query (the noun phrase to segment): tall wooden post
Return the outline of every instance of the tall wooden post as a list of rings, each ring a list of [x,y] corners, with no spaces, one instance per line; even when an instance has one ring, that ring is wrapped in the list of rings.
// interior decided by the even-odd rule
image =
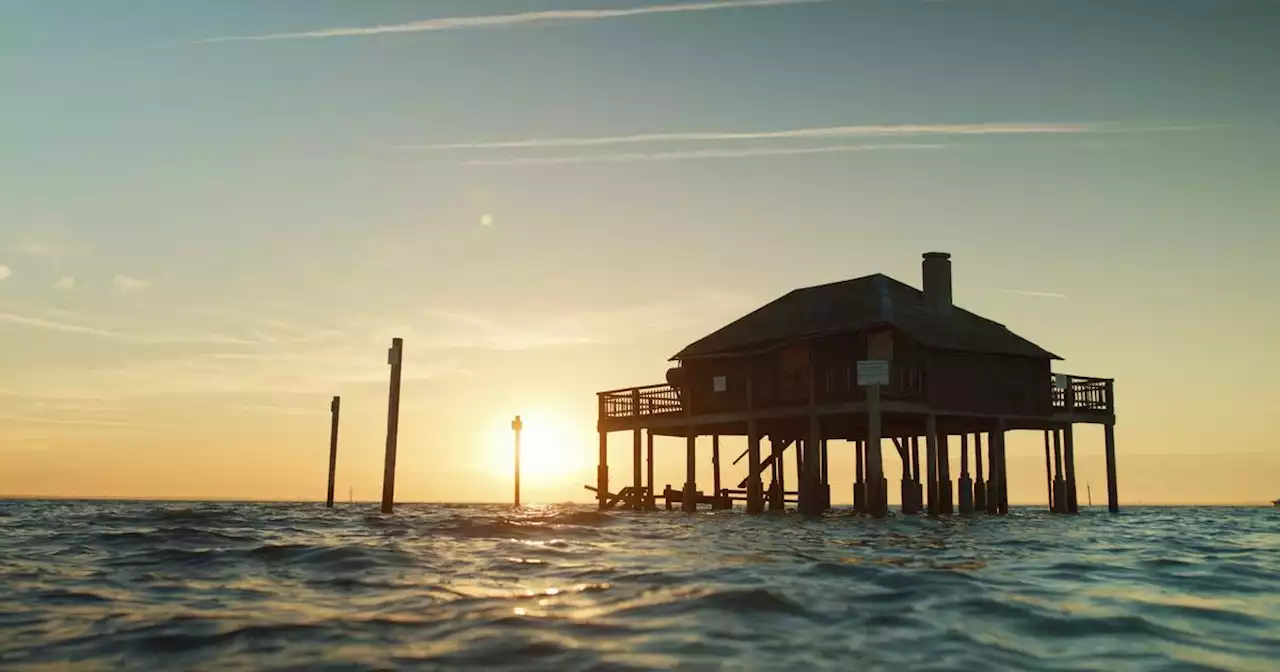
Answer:
[[[881,392],[879,384],[873,384],[867,387],[868,409],[868,429],[867,452],[868,482],[867,492],[872,515],[879,517],[887,516],[887,489],[884,478],[881,442],[882,435],[880,402]]]
[[[682,501],[682,507],[685,512],[695,512],[697,508],[697,498],[699,494],[696,483],[696,446],[697,434],[693,427],[689,426],[686,431],[686,479]]]
[[[1074,405],[1074,384],[1070,378],[1066,376],[1066,383],[1064,391],[1065,406],[1068,419],[1063,429],[1064,433],[1064,447],[1066,467],[1066,485],[1065,512],[1070,513],[1078,513],[1078,502],[1077,498],[1074,455],[1073,423]]]
[[[1055,510],[1054,503],[1054,493],[1052,463],[1052,454],[1050,434],[1050,430],[1046,429],[1044,432],[1044,447],[1046,471],[1046,478],[1048,497],[1048,505],[1050,513]]]
[[[785,443],[783,439],[771,435],[769,440],[772,462],[772,480],[768,491],[767,500],[768,511],[784,510],[783,462]]]
[[[830,498],[829,467],[828,456],[828,440],[824,438],[820,440],[821,450],[821,483],[822,507],[823,511],[831,508]]]
[[[902,465],[902,476],[900,480],[900,490],[901,512],[905,515],[919,513],[919,505],[915,498],[916,489],[912,477],[911,464],[910,441],[909,437],[900,438],[896,437],[892,439],[898,450]]]
[[[514,433],[514,507],[518,509],[521,505],[520,494],[520,482],[521,472],[520,455],[522,423],[520,416],[518,414],[513,420],[511,426]]]
[[[963,432],[960,436],[960,469],[958,501],[960,514],[970,514],[974,512],[973,491],[973,486],[969,471],[968,454],[968,434]]]
[[[974,437],[976,480],[974,487],[974,507],[975,511],[987,511],[987,486],[984,480],[984,464],[982,440],[982,432],[975,432]]]
[[[802,497],[802,512],[809,514],[822,513],[824,499],[822,495],[821,480],[821,448],[822,442],[819,416],[811,410],[809,417],[808,437],[805,443],[805,458],[804,462],[806,487]]]
[[[1104,427],[1108,498],[1108,509],[1111,514],[1119,512],[1118,501],[1118,486],[1116,468],[1114,423],[1106,423]]]
[[[598,396],[598,431],[599,435],[597,477],[596,491],[598,503],[598,509],[602,511],[608,509],[609,494],[608,489],[609,485],[608,464],[608,432],[604,426],[606,415],[605,401],[603,396]]]
[[[855,460],[855,470],[854,501],[855,511],[862,512],[867,512],[866,499],[866,490],[864,468],[864,454],[863,442],[860,440],[854,440]]]
[[[340,405],[340,396],[334,396],[331,401],[331,426],[328,477],[327,486],[326,507],[333,508],[334,498],[339,425]]]
[[[654,462],[654,436],[651,429],[646,434],[646,454],[647,482],[648,486],[647,495],[647,506],[648,510],[656,510],[656,489],[654,474],[655,467]]]
[[[633,430],[632,434],[633,470],[633,482],[632,486],[637,495],[637,502],[640,502],[639,494],[643,487],[643,478],[644,474],[642,460],[642,430],[638,428]]]
[[[949,461],[949,435],[944,431],[938,435],[938,485],[940,504],[940,513],[949,515],[954,513],[954,506],[953,489]]]
[[[926,489],[928,496],[927,511],[929,515],[937,515],[942,512],[938,474],[938,442],[936,416],[930,413],[926,418],[925,434],[926,448]]]
[[[388,352],[388,363],[391,368],[389,389],[388,412],[384,466],[384,475],[381,508],[381,513],[389,513],[393,512],[398,428],[399,403],[401,382],[401,368],[403,356],[403,339],[393,338],[391,347]]]

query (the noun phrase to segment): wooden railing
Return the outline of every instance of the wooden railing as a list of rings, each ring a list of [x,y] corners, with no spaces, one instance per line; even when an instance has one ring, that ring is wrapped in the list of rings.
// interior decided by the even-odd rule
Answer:
[[[607,418],[640,417],[683,412],[679,390],[668,384],[659,384],[635,388],[628,388],[603,392],[599,393],[600,417]]]
[[[1095,412],[1114,413],[1113,379],[1093,378],[1054,373],[1050,380],[1054,410],[1070,410],[1076,412]],[[1058,381],[1060,376],[1064,378],[1065,386]],[[1068,389],[1070,393],[1070,403],[1068,403]]]

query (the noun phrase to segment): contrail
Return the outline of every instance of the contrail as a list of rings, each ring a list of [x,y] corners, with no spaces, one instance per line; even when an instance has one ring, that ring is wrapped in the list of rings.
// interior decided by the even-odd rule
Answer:
[[[836,0],[718,0],[716,1],[643,6],[618,9],[591,9],[553,10],[498,15],[437,18],[399,24],[361,27],[340,27],[301,32],[280,33],[252,36],[229,36],[206,38],[193,43],[200,44],[239,41],[291,40],[321,38],[371,36],[385,34],[512,27],[556,23],[575,23],[649,15],[782,6],[832,2]]]
[[[946,145],[908,144],[890,144],[886,145],[841,145],[801,148],[761,148],[738,150],[700,150],[648,153],[561,156],[555,157],[520,157],[470,160],[463,162],[464,165],[481,166],[559,165],[568,164],[644,162],[709,159],[722,159],[853,152],[889,150],[936,150],[945,149]]]

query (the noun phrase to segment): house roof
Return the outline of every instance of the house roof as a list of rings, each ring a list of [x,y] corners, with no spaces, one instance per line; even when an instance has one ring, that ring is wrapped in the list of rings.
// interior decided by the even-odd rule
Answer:
[[[822,335],[857,331],[880,325],[893,325],[927,348],[1053,359],[1060,358],[1010,331],[1003,325],[956,307],[943,316],[924,311],[922,291],[882,274],[876,274],[844,281],[794,290],[687,346],[670,359],[682,360],[765,349],[791,341]]]

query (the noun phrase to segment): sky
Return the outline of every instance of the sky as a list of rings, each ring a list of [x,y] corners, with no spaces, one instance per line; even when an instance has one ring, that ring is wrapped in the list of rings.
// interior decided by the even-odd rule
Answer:
[[[336,486],[340,498],[373,499],[380,493],[390,338],[406,339],[396,495],[403,501],[504,501],[510,496],[511,416],[526,421],[525,501],[589,501],[595,466],[595,391],[663,381],[668,358],[683,346],[790,289],[881,272],[918,287],[922,251],[951,252],[956,302],[1064,356],[1056,371],[1116,379],[1121,503],[1261,503],[1280,496],[1278,331],[1280,88],[1280,3],[1258,0],[723,0],[522,0],[356,1],[0,0],[0,496],[323,499],[331,396],[344,399]],[[1011,501],[1041,504],[1046,499],[1040,435],[1010,435]],[[1101,429],[1077,432],[1079,481],[1105,493]],[[658,485],[683,483],[683,440],[658,439]],[[832,444],[833,501],[851,500],[852,451]],[[630,482],[629,436],[613,436],[613,483]],[[709,440],[700,448],[700,486],[709,490]]]

